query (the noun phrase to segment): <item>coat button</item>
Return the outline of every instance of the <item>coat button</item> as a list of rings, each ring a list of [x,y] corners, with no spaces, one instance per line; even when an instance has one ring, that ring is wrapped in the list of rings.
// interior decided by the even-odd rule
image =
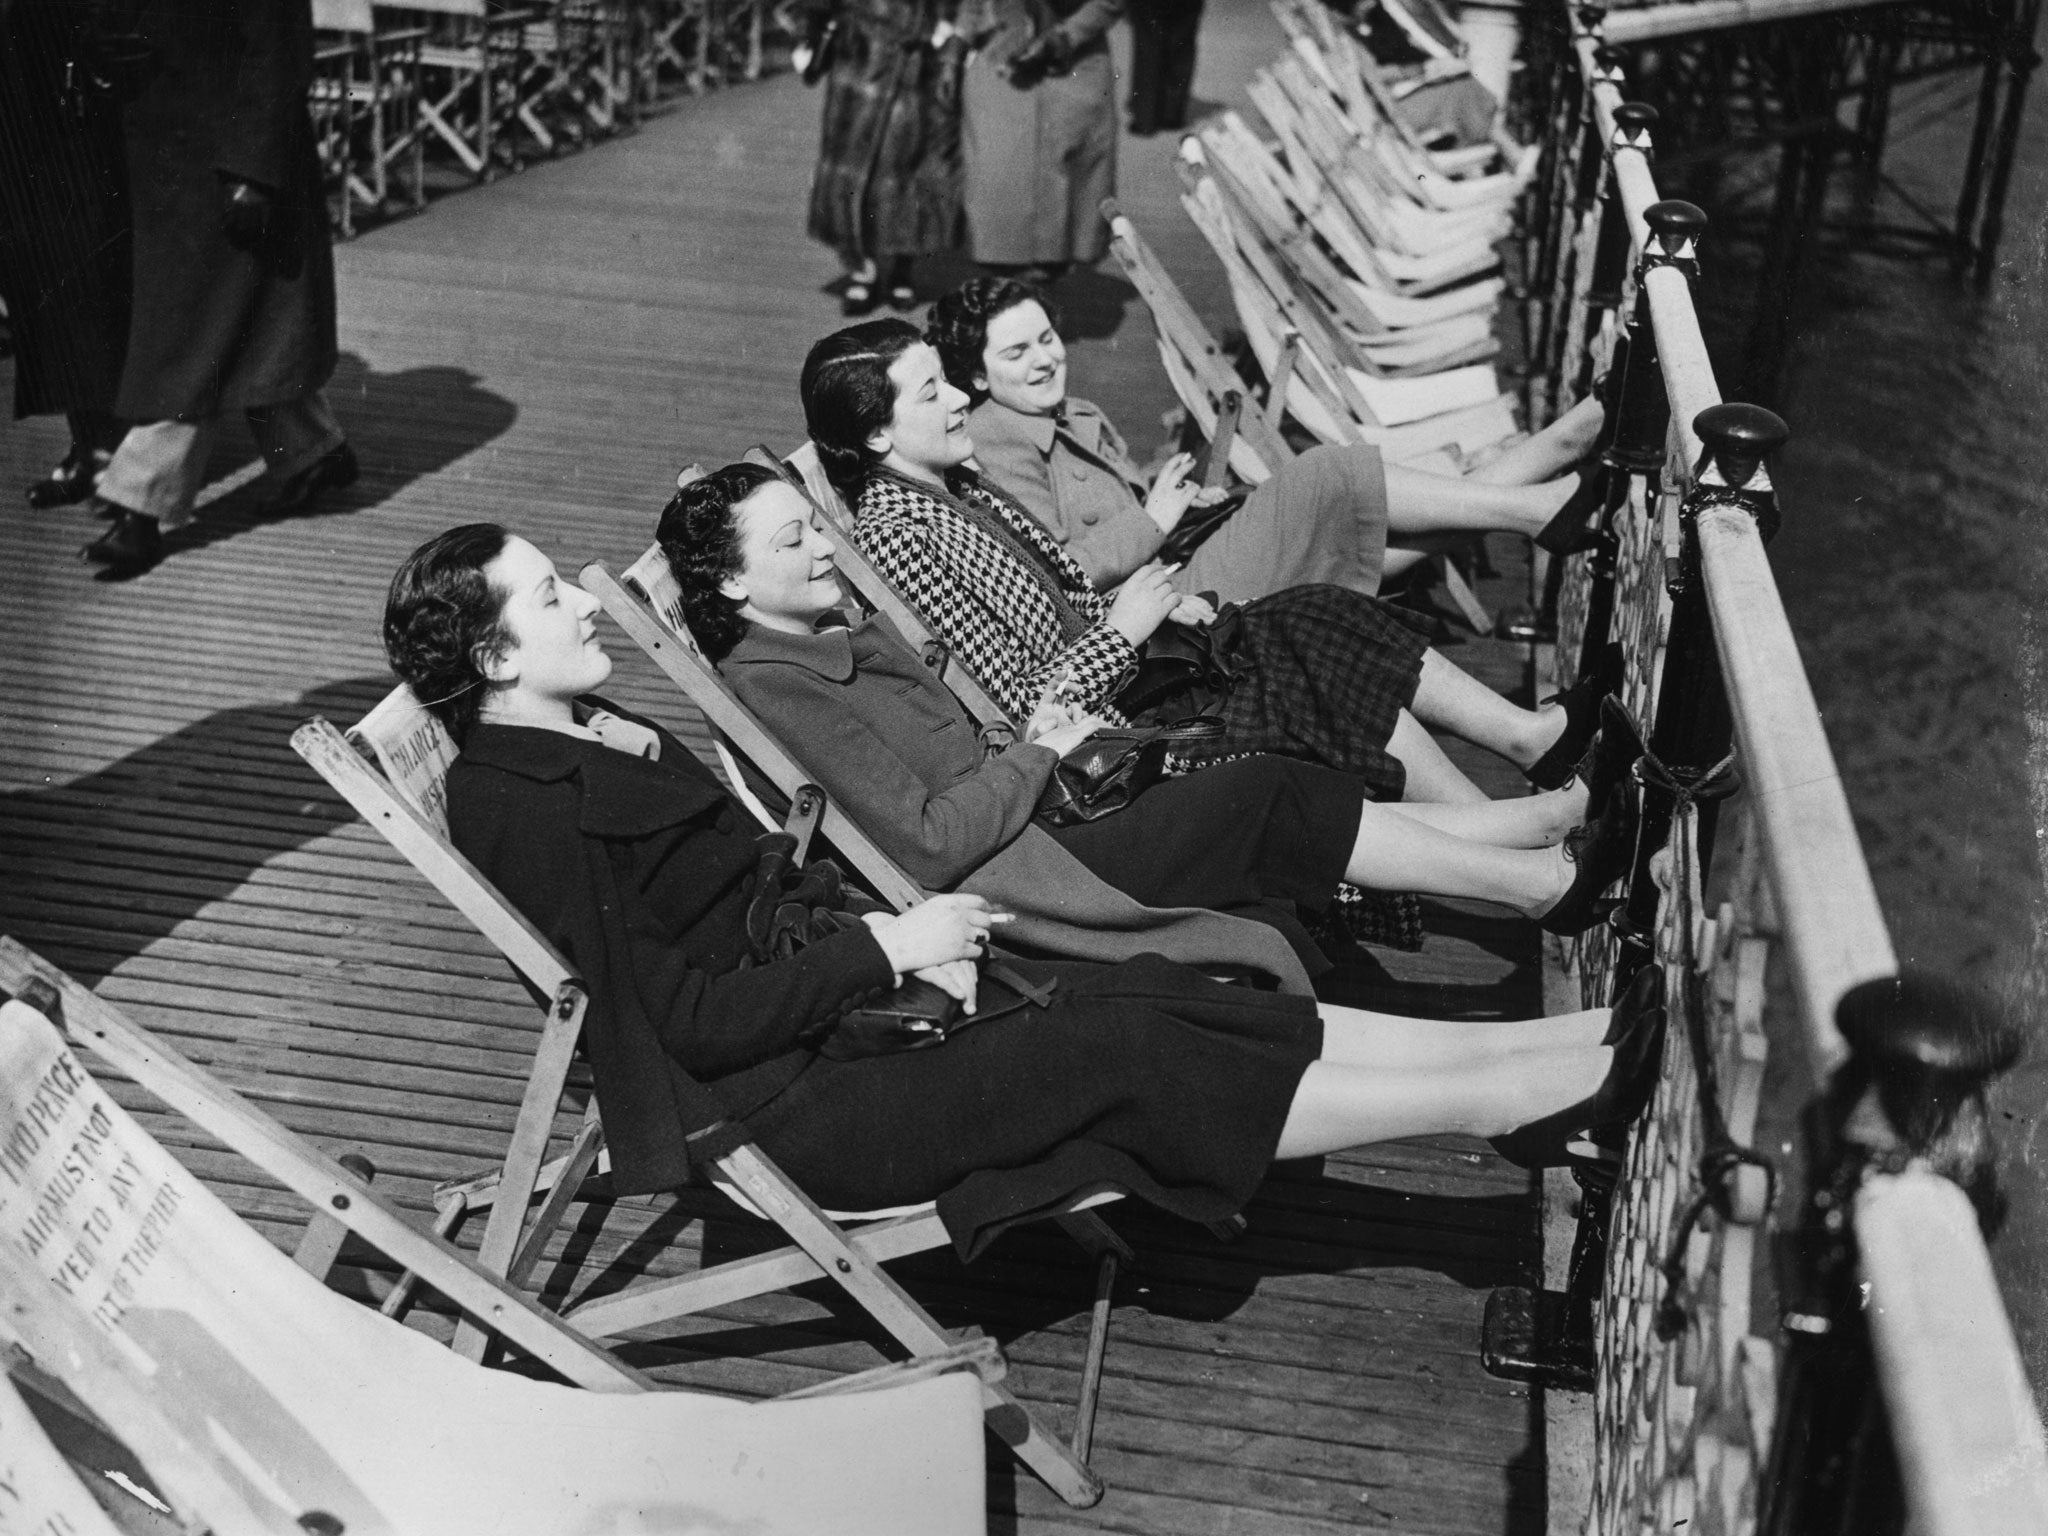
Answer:
[[[1092,511],[1082,511],[1079,518],[1084,524],[1092,526],[1099,522],[1099,514]]]

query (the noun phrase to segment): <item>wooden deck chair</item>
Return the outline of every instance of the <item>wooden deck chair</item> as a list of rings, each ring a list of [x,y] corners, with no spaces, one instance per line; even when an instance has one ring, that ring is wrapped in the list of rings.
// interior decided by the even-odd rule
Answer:
[[[1016,724],[982,684],[953,654],[951,648],[929,628],[921,614],[902,598],[853,541],[853,516],[824,472],[814,445],[806,440],[786,461],[761,444],[747,451],[745,461],[773,470],[808,497],[820,514],[826,536],[834,543],[836,565],[853,593],[869,612],[881,614],[929,667],[933,668],[974,720],[985,739],[999,741],[1014,739]]]
[[[1103,205],[1112,231],[1111,249],[1149,308],[1165,369],[1183,406],[1206,433],[1215,433],[1224,396],[1243,389],[1243,383],[1187,300],[1133,226],[1113,203]],[[1259,484],[1296,455],[1279,428],[1284,415],[1293,414],[1307,426],[1304,412],[1321,411],[1333,434],[1324,441],[1351,442],[1365,437],[1354,421],[1346,426],[1332,403],[1314,393],[1299,332],[1287,330],[1249,338],[1269,382],[1264,409],[1244,412],[1230,450],[1230,468],[1249,483]],[[1452,560],[1442,559],[1441,572],[1447,593],[1476,632],[1490,632],[1493,619]],[[1412,456],[1404,461],[1384,442],[1379,445],[1389,460],[1457,471],[1456,460],[1431,462],[1419,444],[1410,445]],[[1395,551],[1389,550],[1389,573],[1399,564]]]
[[[412,209],[424,206],[424,147],[418,115],[425,27],[379,24],[370,0],[315,0],[316,68],[312,107],[323,166],[338,191],[338,228],[345,238],[353,235],[358,210],[381,214],[391,206],[395,192]]]
[[[568,1324],[593,1337],[609,1337],[822,1278],[835,1282],[914,1358],[942,1355],[957,1342],[880,1265],[890,1259],[947,1246],[949,1239],[932,1205],[881,1213],[830,1213],[818,1207],[749,1142],[716,1159],[711,1181],[744,1210],[773,1222],[791,1239],[791,1247],[669,1279],[650,1281],[571,1309]],[[293,747],[459,910],[468,915],[542,997],[581,996],[581,988],[560,956],[453,847],[417,805],[445,805],[440,751],[408,755],[411,794],[404,799],[332,724],[316,717],[293,734]],[[1072,1447],[1054,1439],[1004,1386],[985,1381],[982,1401],[991,1431],[1065,1501],[1082,1508],[1099,1500],[1103,1486],[1086,1464],[1108,1324],[1113,1267],[1101,1263]],[[519,1222],[496,1211],[518,1189],[547,1188],[548,1200],[520,1252],[534,1251],[577,1190],[583,1171],[563,1159],[514,1180],[509,1159],[502,1185],[477,1180],[465,1198],[494,1203],[493,1216],[516,1235]],[[1078,1194],[1054,1219],[1090,1252],[1129,1262],[1131,1252],[1091,1209],[1118,1198],[1113,1190]],[[545,1146],[561,1091],[563,1072],[538,1064],[522,1105],[514,1145]],[[840,1220],[863,1222],[849,1232]]]
[[[40,1002],[0,1004],[0,1132],[14,1179],[0,1187],[0,1334],[66,1387],[135,1454],[179,1519],[215,1532],[498,1533],[517,1530],[740,1529],[796,1533],[981,1530],[987,1490],[975,1375],[853,1380],[875,1390],[753,1405],[696,1393],[662,1391],[405,1221],[369,1188],[105,1004],[13,946],[3,961]],[[47,1013],[61,1017],[68,1035],[380,1246],[393,1238],[419,1262],[592,1391],[478,1368],[419,1334],[329,1290],[243,1222],[100,1089]]]
[[[486,0],[404,0],[400,5],[373,0],[377,10],[388,15],[394,26],[423,26],[428,34],[420,55],[422,84],[418,107],[424,133],[431,134],[473,178],[485,181],[516,160],[517,133],[531,80],[526,49],[526,28],[542,19],[542,12],[531,6],[497,6]]]

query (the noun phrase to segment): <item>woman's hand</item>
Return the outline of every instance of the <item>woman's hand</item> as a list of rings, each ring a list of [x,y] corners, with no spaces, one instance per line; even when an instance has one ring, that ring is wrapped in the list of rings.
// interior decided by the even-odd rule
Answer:
[[[1078,747],[1098,730],[1108,728],[1108,722],[1092,714],[1082,716],[1041,733],[1032,738],[1032,744],[1043,746],[1062,756]]]
[[[1195,594],[1183,594],[1169,616],[1174,622],[1199,627],[1204,627],[1215,622],[1218,616],[1217,610],[1202,596]]]
[[[991,926],[1014,921],[1014,914],[995,911],[982,896],[960,893],[936,895],[901,914],[863,913],[897,977],[934,967],[978,959],[985,953]]]
[[[1170,578],[1179,566],[1167,566],[1155,561],[1139,568],[1119,589],[1108,615],[1108,622],[1134,646],[1142,645],[1173,612],[1182,597],[1171,587]]]
[[[979,971],[975,962],[962,960],[935,967],[928,967],[914,973],[918,978],[930,983],[960,1002],[964,1013],[970,1016],[976,1011]]]
[[[1195,463],[1194,454],[1177,453],[1168,460],[1154,480],[1143,508],[1164,535],[1173,532],[1186,512],[1204,493],[1199,482],[1188,477]]]

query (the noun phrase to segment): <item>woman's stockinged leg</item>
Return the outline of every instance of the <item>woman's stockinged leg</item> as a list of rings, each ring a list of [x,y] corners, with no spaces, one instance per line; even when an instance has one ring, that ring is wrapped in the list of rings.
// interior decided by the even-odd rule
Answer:
[[[1555,479],[1579,464],[1596,444],[1604,421],[1604,408],[1596,394],[1576,404],[1539,432],[1509,448],[1466,476],[1467,481],[1507,485],[1530,485]]]
[[[1323,1043],[1321,1060],[1336,1065],[1375,1069],[1457,1071],[1517,1054],[1596,1047],[1602,1044],[1613,1010],[1601,1008],[1534,1020],[1446,1020],[1420,1019],[1322,1003]]]
[[[1481,803],[1404,803],[1387,807],[1416,821],[1456,837],[1506,848],[1538,848],[1554,845],[1587,818],[1586,787],[1575,779],[1563,789]]]
[[[1567,725],[1564,708],[1553,704],[1534,711],[1517,706],[1431,649],[1425,652],[1417,689],[1410,707],[1416,718],[1427,727],[1444,730],[1462,739],[1495,752],[1524,768],[1535,762],[1563,733]]]
[[[1488,900],[1533,916],[1548,910],[1570,887],[1573,867],[1557,848],[1519,849],[1466,840],[1422,824],[1390,806],[1369,802],[1363,804],[1357,836],[1346,869],[1345,880],[1364,888]]]
[[[1406,775],[1403,800],[1455,804],[1484,804],[1489,797],[1463,773],[1409,711],[1402,710],[1387,744],[1387,752],[1403,765]]]
[[[1311,1063],[1299,1084],[1275,1152],[1276,1159],[1318,1156],[1357,1146],[1409,1136],[1444,1133],[1496,1136],[1583,1101],[1598,1090],[1608,1074],[1614,1052],[1600,1045],[1516,1053],[1454,1071],[1360,1067],[1321,1061]]]
[[[1391,539],[1410,540],[1445,534],[1502,531],[1532,537],[1543,529],[1576,488],[1576,480],[1557,479],[1545,484],[1491,483],[1390,464],[1385,468],[1388,504],[1387,529]]]

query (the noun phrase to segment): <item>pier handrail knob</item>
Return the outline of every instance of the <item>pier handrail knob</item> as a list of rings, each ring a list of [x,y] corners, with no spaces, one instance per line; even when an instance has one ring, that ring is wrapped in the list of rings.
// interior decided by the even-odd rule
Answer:
[[[1615,129],[1612,149],[1638,149],[1648,160],[1653,157],[1650,130],[1658,120],[1659,114],[1655,108],[1644,102],[1629,101],[1621,103],[1614,108]]]
[[[1695,473],[1695,491],[1686,504],[1686,515],[1694,517],[1712,505],[1737,505],[1749,513],[1757,523],[1760,537],[1768,544],[1781,522],[1776,496],[1767,475],[1760,475],[1765,460],[1788,440],[1791,431],[1782,418],[1762,407],[1740,402],[1723,402],[1701,411],[1691,423],[1704,448]],[[1715,484],[1705,479],[1708,466],[1713,468]]]
[[[1612,45],[1602,43],[1594,49],[1594,81],[1619,87],[1623,80],[1627,55],[1625,51]]]
[[[1696,205],[1679,199],[1667,199],[1647,206],[1643,215],[1650,232],[1650,247],[1643,253],[1644,270],[1659,266],[1677,266],[1691,282],[1698,278],[1698,247],[1709,223],[1707,214]]]
[[[1581,32],[1597,32],[1603,25],[1608,6],[1600,0],[1583,0],[1573,7],[1573,13]]]
[[[1969,1192],[1986,1215],[1993,1153],[1982,1093],[1989,1081],[2012,1066],[2020,1055],[2024,1037],[2006,1011],[1979,991],[1943,976],[1908,968],[1896,976],[1868,981],[1848,990],[1837,1005],[1836,1024],[1851,1053],[1844,1086],[1874,1098],[1894,1145],[1869,1146],[1886,1138],[1865,1120],[1849,1130],[1883,1166],[1921,1157]]]

